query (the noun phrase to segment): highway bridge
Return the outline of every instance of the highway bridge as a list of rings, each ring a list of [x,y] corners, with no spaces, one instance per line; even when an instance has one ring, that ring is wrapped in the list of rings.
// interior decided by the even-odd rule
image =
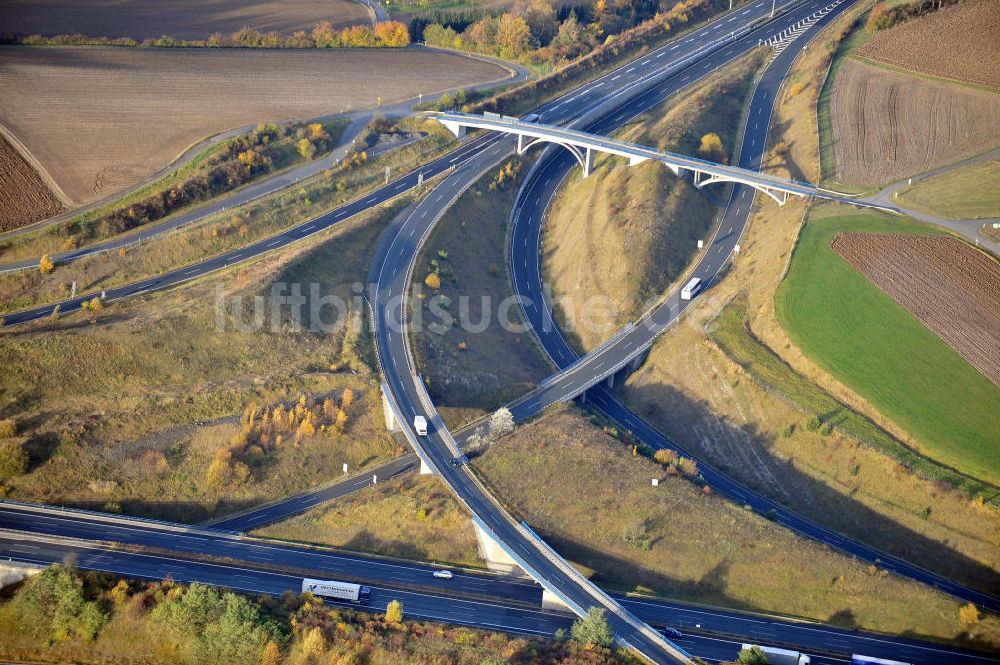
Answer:
[[[754,170],[720,164],[701,159],[654,149],[598,134],[494,114],[477,115],[451,111],[447,112],[428,112],[424,114],[437,120],[458,137],[463,137],[467,128],[490,130],[517,136],[517,154],[521,155],[534,146],[541,144],[556,144],[566,148],[582,168],[584,177],[588,177],[593,167],[594,155],[598,152],[628,158],[630,167],[652,159],[664,164],[677,175],[689,172],[697,188],[716,183],[736,183],[748,186],[768,195],[780,204],[784,204],[789,194],[802,197],[814,196],[819,191],[815,185],[765,174]]]

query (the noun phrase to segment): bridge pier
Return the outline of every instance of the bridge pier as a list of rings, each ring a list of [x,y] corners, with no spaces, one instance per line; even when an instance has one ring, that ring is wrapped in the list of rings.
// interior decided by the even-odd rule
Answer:
[[[571,608],[556,595],[543,588],[542,601],[542,608],[552,610],[573,612],[573,609]]]
[[[473,519],[474,531],[477,539],[480,555],[486,564],[489,570],[498,573],[523,577],[528,576],[501,546],[493,539],[492,535],[487,532]]]
[[[382,404],[386,430],[391,433],[398,432],[402,429],[400,424],[391,406],[387,397],[383,390],[382,395]]]

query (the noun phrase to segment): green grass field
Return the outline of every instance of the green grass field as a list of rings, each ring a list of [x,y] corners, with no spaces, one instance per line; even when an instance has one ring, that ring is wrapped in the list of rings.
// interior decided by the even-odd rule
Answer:
[[[1000,180],[1000,160],[993,159],[974,164],[935,176],[899,190],[896,195],[897,202],[908,208],[949,219],[980,219],[1000,216],[1000,187],[995,186]]]
[[[837,232],[937,233],[931,229],[872,212],[839,214],[839,208],[822,206],[815,209],[803,229],[788,272],[776,295],[777,316],[795,343],[818,364],[854,390],[887,417],[911,434],[920,444],[922,452],[961,471],[993,483],[1000,478],[997,444],[1000,439],[1000,390],[909,313],[851,267],[829,247]]]

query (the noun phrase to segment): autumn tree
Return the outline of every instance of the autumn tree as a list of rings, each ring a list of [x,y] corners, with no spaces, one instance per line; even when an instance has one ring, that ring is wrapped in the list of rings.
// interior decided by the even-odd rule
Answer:
[[[972,626],[980,622],[980,616],[977,608],[973,603],[969,603],[959,608],[959,619],[963,626]]]
[[[375,28],[375,36],[377,41],[380,46],[395,48],[406,47],[410,42],[410,37],[408,29],[406,25],[399,21],[385,21],[377,24]]]
[[[397,600],[393,600],[388,603],[386,610],[385,617],[386,624],[397,625],[403,622],[403,604]]]
[[[425,285],[429,288],[436,290],[441,288],[441,280],[439,275],[434,272],[430,272],[426,277],[424,281]]]
[[[316,152],[316,148],[312,142],[307,138],[301,138],[296,144],[297,153],[304,159],[312,159]]]
[[[665,466],[667,466],[675,462],[677,458],[677,453],[673,450],[664,448],[656,451],[653,456],[655,461]]]
[[[55,265],[49,254],[44,254],[39,261],[39,269],[41,273],[46,275],[51,273],[54,269]]]
[[[530,29],[524,18],[508,13],[501,15],[497,26],[496,43],[501,58],[517,59],[526,53],[530,47],[531,35]]]
[[[720,137],[715,133],[707,133],[702,136],[698,150],[701,155],[707,159],[721,163],[726,161],[726,153]]]
[[[343,390],[341,397],[341,405],[343,409],[349,408],[352,404],[354,400],[354,394],[352,390],[348,387]]]
[[[278,645],[275,641],[271,640],[265,646],[261,654],[261,665],[280,665],[281,661],[281,654]]]
[[[339,45],[338,35],[334,30],[331,21],[322,21],[314,26],[311,35],[315,46],[323,48],[334,47]]]

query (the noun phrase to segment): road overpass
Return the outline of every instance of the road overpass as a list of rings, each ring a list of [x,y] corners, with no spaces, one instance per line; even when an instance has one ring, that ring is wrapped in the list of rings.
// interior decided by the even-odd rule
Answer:
[[[522,155],[533,146],[541,144],[556,144],[568,150],[582,168],[584,177],[590,176],[596,152],[628,158],[630,166],[652,160],[665,164],[674,174],[689,173],[695,185],[700,188],[713,183],[735,183],[748,186],[769,196],[780,204],[785,204],[788,195],[807,197],[816,195],[819,191],[815,185],[783,178],[736,166],[729,166],[674,153],[664,152],[615,138],[564,127],[495,114],[479,115],[451,111],[447,112],[425,112],[426,116],[436,119],[458,137],[463,137],[468,128],[495,131],[517,136],[517,154]]]

